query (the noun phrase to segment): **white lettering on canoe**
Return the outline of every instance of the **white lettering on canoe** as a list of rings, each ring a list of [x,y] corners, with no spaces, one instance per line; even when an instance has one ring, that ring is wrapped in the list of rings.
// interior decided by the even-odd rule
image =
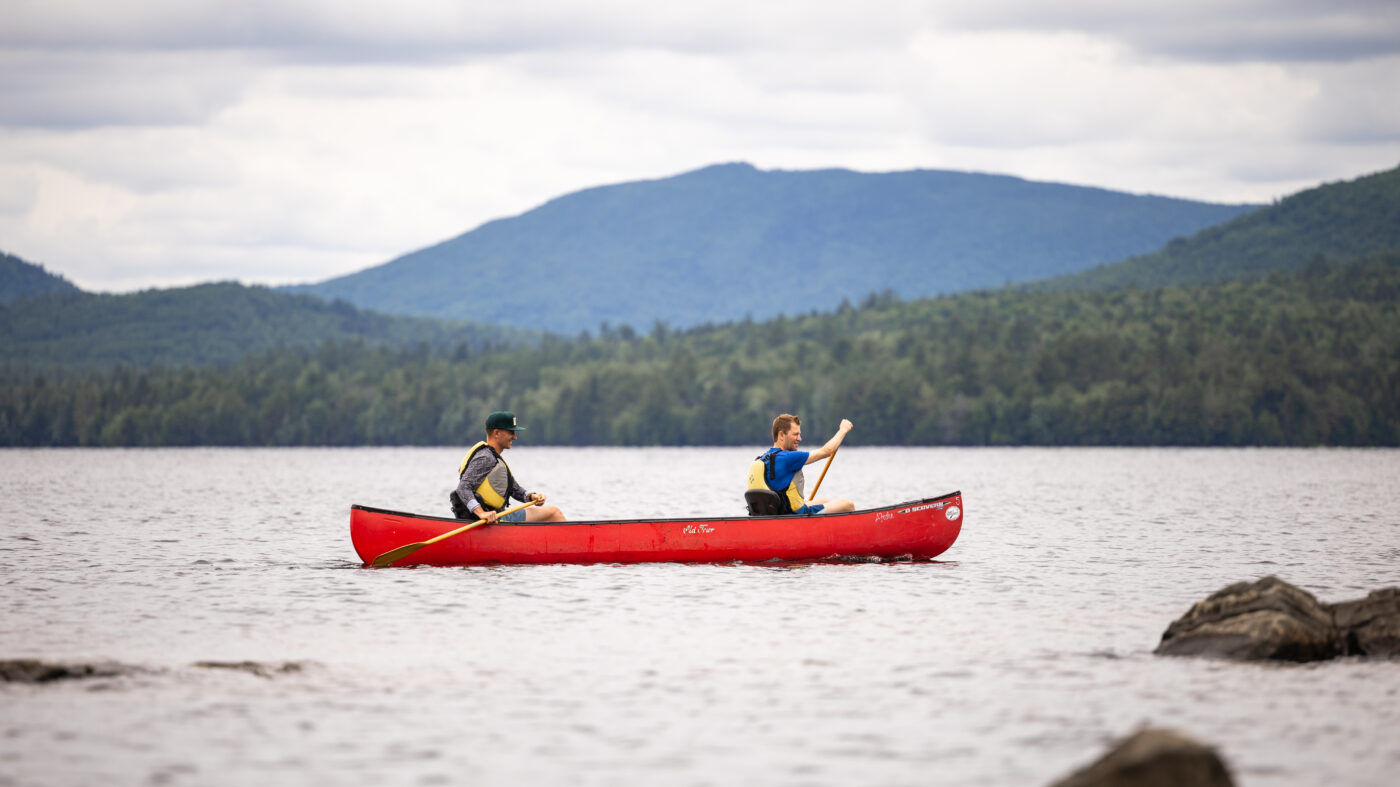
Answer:
[[[701,534],[714,532],[714,528],[706,524],[691,524],[683,528],[683,533],[688,534]]]
[[[895,515],[893,512],[880,512],[875,515],[874,520],[875,522],[879,522],[891,519],[893,519]]]
[[[921,505],[905,510],[911,513],[929,509],[941,509],[948,504],[945,501],[936,503]]]

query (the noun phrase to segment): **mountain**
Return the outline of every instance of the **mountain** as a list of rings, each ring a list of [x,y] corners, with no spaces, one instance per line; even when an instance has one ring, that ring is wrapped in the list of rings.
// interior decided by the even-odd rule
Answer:
[[[77,292],[78,288],[63,277],[47,272],[42,266],[31,264],[17,257],[0,252],[0,304],[8,303],[37,295],[59,292]]]
[[[1169,239],[1235,218],[1254,206],[1222,205],[1025,180],[1006,176],[927,170],[873,174],[845,170],[762,171],[746,164],[725,164],[666,178],[593,188],[563,196],[519,216],[493,221],[455,238],[355,274],[289,289],[344,300],[378,311],[474,320],[570,333],[598,328],[603,322],[649,328],[656,320],[675,327],[823,310],[887,289],[906,299],[1047,278],[1160,248]]]
[[[1177,238],[1158,251],[1035,285],[1045,289],[1089,289],[1118,287],[1130,284],[1142,287],[1228,280],[1274,270],[1301,267],[1316,259],[1346,260],[1400,250],[1400,167],[1344,182],[1328,184],[1297,193],[1273,205],[1198,232],[1188,238]]]
[[[42,295],[0,305],[0,369],[11,371],[81,369],[127,364],[140,367],[226,364],[250,354],[286,347],[314,347],[329,341],[361,341],[375,345],[409,347],[422,343],[433,347],[478,350],[532,339],[531,333],[516,329],[376,314],[341,302],[328,303],[312,296],[288,294],[234,283],[215,283],[195,286],[116,295],[74,291]]]

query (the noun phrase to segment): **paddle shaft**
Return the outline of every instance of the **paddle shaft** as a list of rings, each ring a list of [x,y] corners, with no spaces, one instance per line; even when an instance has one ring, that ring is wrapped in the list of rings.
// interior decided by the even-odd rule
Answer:
[[[426,540],[402,546],[379,555],[371,562],[374,567],[382,567],[390,565],[412,554],[420,549],[447,539],[487,523],[486,520],[478,520],[469,524]],[[498,518],[538,504],[538,502],[533,500],[514,506],[498,513]]]
[[[836,454],[839,449],[839,444],[833,451],[822,471],[817,482],[808,498],[808,504],[815,498],[818,490],[827,473]]]

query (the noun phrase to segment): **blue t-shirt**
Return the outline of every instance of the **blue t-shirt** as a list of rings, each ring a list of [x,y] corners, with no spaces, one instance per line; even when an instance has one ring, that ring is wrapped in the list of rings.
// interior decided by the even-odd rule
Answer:
[[[774,463],[774,478],[770,480],[765,479],[770,489],[781,494],[787,489],[796,473],[804,467],[810,455],[807,451],[786,451],[778,449],[770,449],[769,453],[776,452]]]
[[[764,479],[769,488],[781,495],[791,483],[795,474],[805,466],[811,453],[802,451],[784,451],[780,449],[771,449],[763,455],[776,452],[777,455],[774,460],[774,476],[773,480]],[[824,510],[824,505],[804,505],[792,513],[800,515],[818,514]]]

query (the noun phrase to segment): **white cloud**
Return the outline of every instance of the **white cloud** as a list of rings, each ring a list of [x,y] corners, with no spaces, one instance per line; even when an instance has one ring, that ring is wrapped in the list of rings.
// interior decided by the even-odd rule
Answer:
[[[835,0],[686,4],[621,0],[487,4],[418,0],[397,4],[296,0],[190,3],[177,0],[103,3],[11,1],[0,7],[0,247],[47,265],[86,287],[115,289],[231,278],[272,283],[320,279],[372,265],[579,188],[672,174],[716,162],[742,160],[773,168],[967,169],[1223,201],[1264,201],[1325,181],[1348,178],[1400,164],[1400,110],[1390,94],[1400,75],[1395,4],[1248,0],[1135,4],[1099,2],[860,3]]]
[[[38,194],[38,179],[33,167],[21,164],[15,165],[0,164],[0,215],[13,216],[22,216],[30,211],[36,202]]]
[[[1316,85],[1300,127],[1300,136],[1309,142],[1317,143],[1368,144],[1393,142],[1400,137],[1400,102],[1397,98],[1397,77],[1400,73],[1400,54],[1386,58],[1356,63],[1322,64],[1308,68],[1304,73]]]
[[[1081,32],[1117,41],[1144,54],[1190,60],[1299,62],[1304,61],[1351,61],[1400,53],[1400,6],[1390,0],[1181,0],[1173,2],[1127,3],[1116,0],[1064,0],[1050,4],[1031,0],[981,0],[975,3],[939,3],[939,18],[947,27],[977,30],[1010,30],[1040,32]]]
[[[71,51],[0,50],[0,126],[45,128],[57,131],[106,126],[199,124],[242,99],[243,90],[255,73],[256,65],[242,62],[242,56],[227,53],[155,52],[122,53]]]
[[[917,0],[886,0],[877,8],[841,0],[712,0],[706,4],[656,2],[652,0],[595,0],[587,4],[546,0],[517,0],[511,3],[463,3],[458,0],[402,0],[391,7],[371,0],[231,0],[191,3],[181,0],[139,0],[94,4],[79,0],[11,0],[0,12],[0,46],[132,50],[272,50],[299,62],[387,61],[418,62],[446,57],[563,50],[602,51],[622,48],[653,47],[684,51],[730,52],[778,46],[788,50],[845,48],[905,36],[910,21],[925,16]]]

